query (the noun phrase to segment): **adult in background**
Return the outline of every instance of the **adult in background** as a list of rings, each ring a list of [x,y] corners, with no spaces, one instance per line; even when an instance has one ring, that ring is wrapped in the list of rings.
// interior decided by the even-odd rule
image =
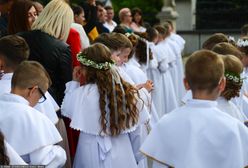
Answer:
[[[105,9],[107,13],[107,18],[105,23],[104,24],[105,27],[109,29],[110,32],[112,32],[117,25],[117,23],[113,20],[114,16],[114,11],[112,6],[106,6]]]
[[[0,21],[0,37],[2,37],[6,35],[7,35],[8,18],[8,14],[11,7],[14,1],[15,0],[0,0],[0,14],[1,12]]]
[[[19,32],[27,31],[31,30],[31,27],[33,23],[37,18],[37,12],[33,2],[29,0],[18,0],[14,2],[10,10],[9,14],[8,33],[11,34],[15,34]]]
[[[42,64],[49,74],[53,83],[49,89],[50,93],[57,103],[57,104],[61,105],[62,100],[64,96],[65,83],[72,79],[72,65],[70,48],[65,42],[67,39],[69,33],[70,27],[73,21],[73,13],[69,5],[65,1],[61,0],[51,0],[46,6],[32,26],[32,31],[25,32],[19,33],[27,42],[30,48],[30,55],[29,59],[37,61]],[[70,160],[68,143],[65,126],[59,112],[58,113],[59,121],[56,125],[59,131],[63,138],[63,141],[60,145],[66,150],[67,156],[67,160],[66,167],[70,167]]]
[[[143,25],[142,10],[139,8],[133,8],[131,12],[132,13],[132,17],[133,21],[130,26],[131,26],[132,30],[135,32],[142,32],[140,33],[146,32],[146,28]]]
[[[126,32],[131,33],[133,32],[132,27],[131,29],[132,17],[131,12],[129,8],[122,8],[119,12],[119,19],[121,23],[119,24],[124,28]]]
[[[38,18],[33,24],[32,31],[24,32],[19,34],[28,42],[30,49],[30,60],[34,60],[40,62],[45,68],[48,72],[52,80],[52,84],[49,90],[50,93],[59,105],[61,104],[64,95],[65,85],[66,82],[71,80],[72,64],[71,59],[70,50],[68,46],[65,42],[68,36],[71,24],[73,21],[73,13],[70,7],[66,2],[59,0],[52,0],[44,9]]]

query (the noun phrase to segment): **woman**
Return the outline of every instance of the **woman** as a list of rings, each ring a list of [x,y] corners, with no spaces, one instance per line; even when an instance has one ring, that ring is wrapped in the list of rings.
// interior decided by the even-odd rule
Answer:
[[[9,34],[15,34],[19,32],[27,31],[31,30],[31,27],[33,23],[37,18],[37,12],[35,7],[32,1],[28,0],[17,0],[16,2],[15,0],[10,10],[9,16],[8,31]]]
[[[146,32],[146,28],[144,27],[143,26],[142,12],[141,9],[137,8],[133,8],[131,12],[132,13],[132,17],[133,21],[130,26],[131,26],[132,30],[135,32],[139,32],[141,33]]]
[[[61,105],[62,100],[64,96],[65,83],[72,79],[72,68],[71,53],[69,47],[65,42],[67,39],[69,33],[70,27],[73,21],[73,12],[70,7],[65,1],[61,0],[52,0],[46,6],[32,26],[32,31],[24,32],[19,34],[26,40],[30,48],[30,55],[29,59],[37,61],[42,64],[49,74],[53,83],[49,89],[50,93],[57,103],[57,104]],[[64,124],[59,112],[57,113],[60,119],[57,125],[59,131],[62,135],[64,142],[62,145],[69,155],[68,147],[67,138]],[[70,167],[70,157],[71,156],[67,155],[67,167]]]

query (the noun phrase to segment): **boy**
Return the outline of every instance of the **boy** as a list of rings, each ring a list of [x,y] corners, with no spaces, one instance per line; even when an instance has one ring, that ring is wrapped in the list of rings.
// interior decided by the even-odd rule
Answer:
[[[63,166],[66,160],[66,155],[63,149],[55,144],[61,141],[62,139],[54,124],[45,116],[33,108],[37,103],[45,100],[46,98],[44,94],[51,83],[49,76],[43,67],[38,63],[34,61],[24,61],[18,66],[13,75],[11,82],[11,93],[6,93],[0,96],[0,127],[7,141],[16,151],[26,163],[34,165],[45,165],[48,167],[59,167]]]
[[[194,52],[186,63],[185,72],[185,79],[184,81],[186,89],[192,89],[193,99],[189,101],[187,101],[185,106],[179,108],[164,116],[160,121],[153,129],[142,146],[141,151],[146,155],[154,159],[154,168],[163,167],[190,168],[233,168],[244,167],[248,165],[248,151],[247,147],[248,143],[248,130],[241,122],[222,112],[216,108],[217,104],[215,100],[225,88],[224,67],[223,61],[216,53],[205,50]]]
[[[11,87],[11,79],[13,75],[13,73],[20,63],[28,59],[29,55],[29,49],[28,45],[25,40],[21,37],[16,35],[10,35],[4,37],[0,39],[0,70],[4,72],[3,76],[0,79],[0,95],[4,93],[10,93]],[[43,113],[55,124],[58,122],[58,118],[56,114],[56,110],[60,109],[59,108],[51,96],[47,91],[45,95],[47,98],[47,100],[41,104],[37,104],[35,107],[37,110]]]

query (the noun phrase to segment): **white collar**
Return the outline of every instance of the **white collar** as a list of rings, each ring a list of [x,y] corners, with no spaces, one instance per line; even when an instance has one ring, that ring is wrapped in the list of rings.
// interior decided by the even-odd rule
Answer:
[[[2,76],[1,80],[11,80],[13,75],[13,73],[6,73]]]
[[[186,104],[186,105],[195,107],[208,108],[213,107],[217,107],[217,102],[215,101],[207,100],[195,99],[191,99],[187,101]]]
[[[10,93],[7,93],[3,94],[0,98],[0,100],[5,101],[18,103],[22,104],[29,105],[29,103],[24,97],[14,94]]]

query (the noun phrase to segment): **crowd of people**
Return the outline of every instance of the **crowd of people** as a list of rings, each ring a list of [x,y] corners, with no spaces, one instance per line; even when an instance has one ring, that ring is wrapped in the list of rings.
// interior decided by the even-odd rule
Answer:
[[[51,0],[45,7],[39,0],[0,0],[0,138],[0,165],[43,165],[49,168],[61,167],[90,168],[158,168],[242,168],[248,166],[248,130],[246,126],[248,122],[248,25],[243,26],[241,30],[241,36],[237,41],[221,33],[212,34],[204,43],[201,50],[194,52],[183,67],[182,53],[186,41],[175,32],[173,23],[169,20],[163,23],[152,26],[142,20],[142,10],[138,8],[130,9],[125,7],[119,11],[119,25],[113,20],[115,11],[112,6],[106,6],[102,3],[94,0],[90,0],[77,4],[71,4],[65,0]]]

